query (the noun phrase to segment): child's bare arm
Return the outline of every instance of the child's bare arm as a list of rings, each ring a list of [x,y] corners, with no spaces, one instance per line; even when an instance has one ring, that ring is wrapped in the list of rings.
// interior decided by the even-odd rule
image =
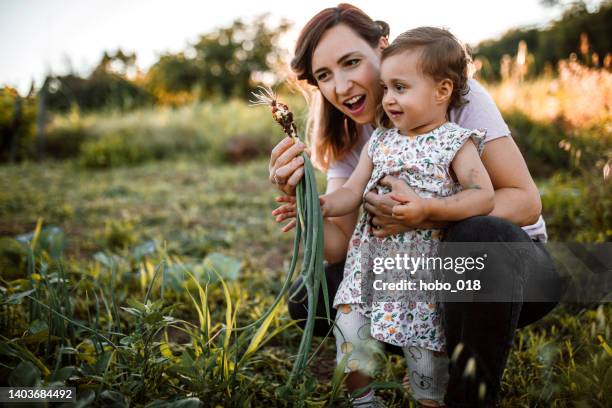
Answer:
[[[427,205],[428,219],[435,221],[458,221],[473,216],[490,214],[494,206],[494,190],[488,174],[480,158],[475,144],[469,139],[456,154],[451,166],[459,182],[464,190],[450,197],[427,199]]]
[[[366,144],[362,150],[357,166],[349,178],[342,187],[328,194],[320,196],[321,207],[324,217],[336,217],[349,214],[358,209],[362,202],[362,198],[364,190],[371,176],[373,167],[372,161],[368,154],[368,144]]]
[[[464,190],[450,197],[438,198],[422,198],[411,189],[401,194],[391,193],[390,197],[401,203],[392,207],[392,215],[406,225],[420,226],[425,220],[434,221],[458,221],[472,216],[488,214],[494,207],[494,190],[485,168],[480,159],[474,143],[470,140],[457,152],[451,166]]]

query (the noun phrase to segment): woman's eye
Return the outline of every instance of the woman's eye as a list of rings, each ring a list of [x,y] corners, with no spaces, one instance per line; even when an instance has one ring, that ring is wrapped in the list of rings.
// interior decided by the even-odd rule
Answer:
[[[351,59],[346,62],[347,67],[348,66],[353,66],[358,64],[360,60],[358,59]]]
[[[327,73],[321,73],[323,74],[319,74],[316,78],[317,81],[324,81],[327,77]]]

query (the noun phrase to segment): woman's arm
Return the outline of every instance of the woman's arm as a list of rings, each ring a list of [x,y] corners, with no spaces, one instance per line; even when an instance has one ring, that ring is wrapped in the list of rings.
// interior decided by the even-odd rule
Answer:
[[[512,137],[500,137],[487,143],[481,158],[495,190],[495,200],[494,207],[489,215],[495,216],[509,220],[519,226],[533,225],[538,219],[541,213],[542,206],[539,192],[535,183],[532,178],[522,155]]]

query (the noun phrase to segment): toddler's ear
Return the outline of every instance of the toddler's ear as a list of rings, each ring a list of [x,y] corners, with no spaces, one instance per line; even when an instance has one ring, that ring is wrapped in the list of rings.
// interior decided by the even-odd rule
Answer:
[[[453,83],[450,79],[446,78],[438,82],[436,90],[436,99],[438,103],[444,103],[449,102],[453,91]]]

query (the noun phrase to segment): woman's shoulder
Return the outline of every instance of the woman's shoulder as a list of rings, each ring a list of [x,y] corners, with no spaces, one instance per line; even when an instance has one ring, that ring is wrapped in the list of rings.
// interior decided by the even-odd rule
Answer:
[[[449,113],[450,120],[467,129],[487,129],[486,142],[496,138],[510,135],[510,130],[503,118],[492,97],[482,85],[471,77],[468,81],[468,92],[465,97],[466,103],[460,107],[451,109]]]

